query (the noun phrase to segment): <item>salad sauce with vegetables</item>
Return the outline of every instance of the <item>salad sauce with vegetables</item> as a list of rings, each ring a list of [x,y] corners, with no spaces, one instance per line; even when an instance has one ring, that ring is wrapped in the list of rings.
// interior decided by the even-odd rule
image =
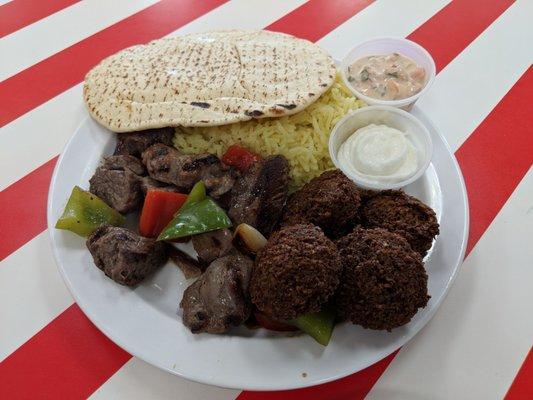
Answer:
[[[354,88],[364,95],[372,98],[386,100],[401,100],[412,96],[421,91],[425,84],[426,78],[426,74],[425,70],[411,59],[398,53],[383,55],[372,55],[359,59],[347,68],[347,78]]]

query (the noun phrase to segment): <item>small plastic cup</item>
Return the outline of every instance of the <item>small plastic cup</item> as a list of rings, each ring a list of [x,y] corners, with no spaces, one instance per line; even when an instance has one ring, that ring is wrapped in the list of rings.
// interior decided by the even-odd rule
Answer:
[[[428,51],[421,46],[414,42],[403,38],[387,37],[381,37],[366,41],[355,46],[344,58],[341,63],[341,75],[345,84],[353,94],[370,105],[382,105],[400,108],[410,110],[416,101],[431,85],[436,75],[436,69],[434,61]],[[360,93],[348,80],[347,73],[347,68],[357,60],[364,57],[372,55],[384,55],[393,53],[395,52],[410,58],[425,70],[426,74],[426,80],[424,86],[421,91],[407,98],[398,100],[385,100],[373,98]]]
[[[416,117],[405,111],[391,106],[369,106],[351,112],[341,119],[332,130],[329,140],[329,152],[334,165],[359,186],[368,189],[382,190],[387,189],[398,189],[406,186],[420,178],[424,173],[430,164],[433,151],[433,144],[429,131]],[[371,180],[364,176],[355,174],[338,160],[338,152],[342,143],[358,129],[371,124],[386,125],[406,133],[408,138],[417,150],[418,156],[418,163],[416,173],[399,182]]]

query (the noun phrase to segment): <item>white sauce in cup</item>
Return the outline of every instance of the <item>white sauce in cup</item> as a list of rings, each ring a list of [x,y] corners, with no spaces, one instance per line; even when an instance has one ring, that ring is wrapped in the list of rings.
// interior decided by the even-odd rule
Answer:
[[[337,155],[338,161],[352,173],[373,181],[394,183],[402,181],[410,177],[417,171],[419,155],[417,149],[404,132],[386,125],[371,124],[357,130],[341,144]]]

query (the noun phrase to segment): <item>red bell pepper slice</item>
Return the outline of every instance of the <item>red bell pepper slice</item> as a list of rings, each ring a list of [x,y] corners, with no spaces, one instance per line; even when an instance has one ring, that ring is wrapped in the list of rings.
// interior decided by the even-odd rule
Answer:
[[[233,166],[242,172],[246,171],[254,162],[261,160],[261,156],[252,152],[245,148],[235,144],[229,147],[225,153],[222,158],[222,162],[228,165]]]
[[[180,209],[187,199],[187,195],[178,193],[154,189],[148,191],[146,196],[141,214],[139,230],[141,235],[147,237],[157,237],[161,232],[173,218],[175,213]]]

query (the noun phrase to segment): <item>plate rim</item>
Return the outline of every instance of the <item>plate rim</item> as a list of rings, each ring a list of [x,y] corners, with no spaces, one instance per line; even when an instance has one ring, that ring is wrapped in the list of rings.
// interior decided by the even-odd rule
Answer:
[[[458,175],[461,192],[461,196],[465,206],[463,210],[464,221],[463,228],[464,233],[461,242],[461,249],[450,276],[441,295],[437,300],[433,308],[419,324],[420,325],[416,331],[408,335],[403,344],[388,350],[377,360],[361,364],[362,368],[357,370],[333,374],[325,378],[314,379],[308,383],[300,380],[294,380],[294,384],[274,387],[270,385],[243,385],[237,386],[225,383],[212,378],[194,377],[189,376],[180,370],[175,370],[169,367],[160,365],[149,357],[139,355],[136,351],[107,329],[106,325],[81,302],[72,284],[65,271],[53,233],[55,226],[52,213],[52,200],[60,168],[63,163],[66,152],[80,129],[92,118],[88,115],[80,122],[62,150],[55,166],[50,183],[47,200],[47,227],[54,260],[61,276],[74,300],[89,320],[111,341],[131,355],[161,370],[188,380],[217,387],[241,390],[264,391],[274,391],[298,389],[319,385],[340,379],[358,372],[382,360],[408,343],[421,331],[434,316],[446,297],[458,274],[459,267],[464,260],[469,234],[470,219],[468,197],[463,175],[459,164],[446,139],[422,110],[415,105],[410,113],[421,119],[423,123],[440,137],[448,154],[452,160],[455,171]]]

